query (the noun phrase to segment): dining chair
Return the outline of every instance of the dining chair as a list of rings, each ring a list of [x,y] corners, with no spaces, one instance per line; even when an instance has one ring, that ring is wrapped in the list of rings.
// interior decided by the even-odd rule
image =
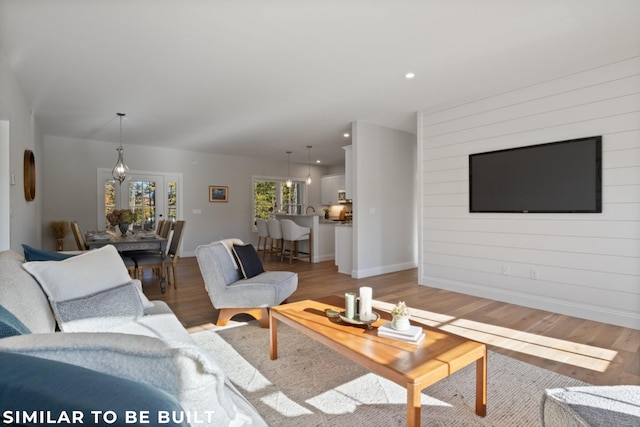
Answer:
[[[166,221],[166,220],[163,219],[158,221],[156,229],[156,233],[157,235],[161,235],[162,230]]]
[[[312,256],[312,237],[311,229],[308,227],[303,227],[288,219],[284,219],[280,221],[282,230],[283,244],[281,255],[281,261],[285,260],[284,259],[286,242],[289,242],[289,263],[291,264],[293,259],[300,259],[299,246],[300,241],[308,240],[309,244],[308,254],[309,262],[311,262]]]
[[[87,250],[87,248],[84,237],[80,229],[79,225],[77,221],[71,221],[70,223],[70,227],[76,243],[78,250],[83,251]]]
[[[137,266],[139,279],[142,280],[144,269],[160,269],[164,266],[168,283],[173,285],[177,289],[177,264],[179,256],[178,253],[186,221],[181,220],[175,222],[173,232],[166,255],[160,252],[143,251],[131,254]]]
[[[279,255],[283,248],[283,240],[282,231],[280,223],[277,219],[271,219],[267,221],[268,231],[271,242],[269,253]]]
[[[76,242],[79,251],[85,251],[88,249],[85,242],[84,236],[81,230],[77,221],[71,221],[70,226]],[[129,274],[133,279],[137,278],[137,272],[136,263],[130,258],[121,254],[121,256]]]
[[[159,237],[168,238],[169,235],[172,228],[173,222],[174,221],[168,220],[163,220],[162,226],[160,228],[159,226],[158,234],[161,236]]]
[[[258,241],[256,249],[257,252],[263,251],[263,261],[266,254],[269,250],[268,245],[270,235],[269,234],[268,224],[266,220],[261,218],[257,218],[256,222],[258,233]],[[262,242],[262,250],[260,247]]]

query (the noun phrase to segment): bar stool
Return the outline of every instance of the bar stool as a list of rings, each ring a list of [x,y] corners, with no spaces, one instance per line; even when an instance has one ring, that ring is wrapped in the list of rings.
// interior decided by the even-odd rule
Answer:
[[[256,222],[258,233],[258,241],[256,249],[258,252],[263,251],[263,260],[266,254],[269,251],[268,247],[268,243],[270,235],[269,236],[268,224],[266,220],[261,218],[257,218]],[[261,247],[261,242],[262,244],[262,250]],[[264,241],[261,240],[264,239]]]
[[[269,252],[271,254],[281,254],[283,247],[283,238],[281,226],[280,222],[276,219],[271,219],[267,221],[268,229],[269,236],[271,240],[271,244]]]
[[[293,259],[299,259],[299,242],[301,241],[308,240],[309,244],[309,249],[308,253],[309,261],[311,264],[312,254],[312,244],[311,229],[308,227],[303,227],[290,220],[284,219],[280,221],[282,230],[283,240],[283,249],[281,255],[281,261],[284,261],[284,250],[287,242],[289,242],[289,263],[291,264]]]

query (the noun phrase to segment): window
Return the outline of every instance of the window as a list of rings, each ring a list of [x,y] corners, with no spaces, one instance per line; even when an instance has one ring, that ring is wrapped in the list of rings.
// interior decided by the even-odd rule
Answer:
[[[111,177],[111,170],[98,169],[98,192],[104,196],[99,198],[98,215],[98,229],[104,229],[110,227],[105,215],[115,209],[130,209],[138,215],[138,220],[133,225],[133,229],[155,230],[157,223],[160,219],[177,220],[179,215],[179,192],[181,175],[146,173],[132,171],[125,181],[121,185]],[[163,189],[157,193],[157,189]]]
[[[270,219],[274,217],[276,213],[295,214],[302,214],[303,205],[306,203],[306,183],[303,181],[293,181],[291,188],[287,187],[285,181],[279,178],[261,177],[253,177],[253,203],[254,215],[253,219],[254,227],[256,218]]]

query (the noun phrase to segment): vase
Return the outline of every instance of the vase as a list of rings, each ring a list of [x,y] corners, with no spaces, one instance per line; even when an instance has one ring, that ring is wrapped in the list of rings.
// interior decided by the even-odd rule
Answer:
[[[408,330],[410,327],[409,316],[398,316],[394,315],[391,323],[391,327],[396,330],[401,330],[399,331]]]
[[[64,238],[60,238],[56,239],[56,251],[63,251],[64,249]]]
[[[122,237],[125,237],[128,230],[130,224],[128,223],[119,223],[118,226]]]

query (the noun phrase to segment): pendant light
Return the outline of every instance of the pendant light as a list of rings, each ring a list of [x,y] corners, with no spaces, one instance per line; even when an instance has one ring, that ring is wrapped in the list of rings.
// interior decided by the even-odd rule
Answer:
[[[286,181],[286,185],[288,188],[292,187],[292,181],[290,171],[290,154],[292,153],[291,151],[287,151],[288,157],[288,177]]]
[[[309,185],[312,183],[311,173],[310,166],[310,152],[312,147],[311,145],[307,145],[308,151],[308,175],[306,179],[306,184]]]
[[[129,169],[124,162],[123,157],[122,134],[122,119],[127,115],[124,113],[115,113],[119,116],[120,122],[120,145],[117,149],[118,155],[118,159],[116,164],[112,171],[112,175],[114,179],[118,181],[120,185],[126,179],[126,175]]]

